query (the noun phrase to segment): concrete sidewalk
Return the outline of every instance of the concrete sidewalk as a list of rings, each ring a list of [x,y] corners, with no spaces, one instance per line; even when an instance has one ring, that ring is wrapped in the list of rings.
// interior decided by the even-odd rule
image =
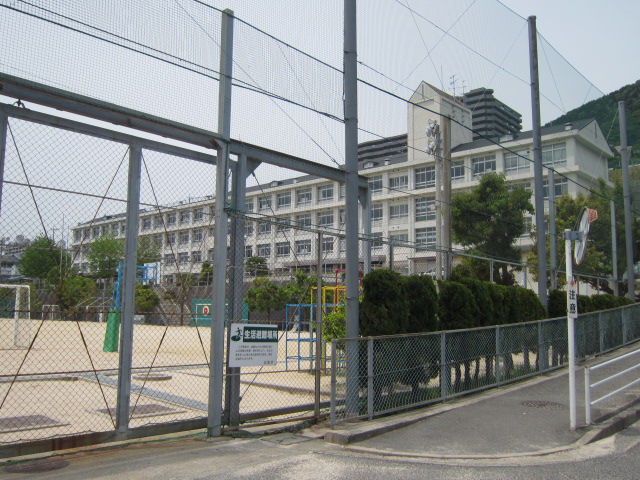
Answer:
[[[343,424],[325,434],[325,441],[347,446],[351,450],[388,455],[415,456],[429,458],[499,458],[517,456],[543,455],[574,449],[618,432],[640,418],[640,386],[636,385],[623,392],[592,407],[593,425],[586,427],[585,422],[584,395],[584,366],[597,364],[637,349],[636,345],[587,362],[576,368],[578,429],[570,431],[568,368],[526,381],[419,410],[374,420]],[[593,391],[592,400],[639,378],[640,370],[624,373],[605,387]],[[640,362],[640,353],[592,375],[591,383],[615,372],[622,371]]]

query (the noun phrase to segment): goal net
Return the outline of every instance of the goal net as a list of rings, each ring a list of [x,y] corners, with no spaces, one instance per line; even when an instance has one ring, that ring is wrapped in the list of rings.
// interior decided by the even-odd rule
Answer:
[[[11,284],[0,284],[0,348],[28,347],[32,339],[32,332],[30,316],[30,287],[27,285]]]

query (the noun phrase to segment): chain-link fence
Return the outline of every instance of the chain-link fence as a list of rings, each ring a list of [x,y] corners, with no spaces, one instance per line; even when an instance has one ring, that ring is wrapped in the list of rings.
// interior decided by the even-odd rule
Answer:
[[[560,367],[568,362],[567,335],[567,319],[561,318],[499,326],[424,334],[332,340],[332,349],[331,408],[331,425],[353,418],[368,418],[446,400],[534,375]],[[615,309],[580,315],[576,321],[576,357],[578,361],[594,355],[598,355],[640,339],[639,305],[632,305]],[[347,396],[347,358],[352,358],[356,365],[351,367],[357,386],[354,396]],[[347,355],[350,348],[353,356]]]

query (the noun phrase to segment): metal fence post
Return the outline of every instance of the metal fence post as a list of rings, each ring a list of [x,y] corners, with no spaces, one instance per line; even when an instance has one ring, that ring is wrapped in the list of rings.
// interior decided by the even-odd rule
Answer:
[[[336,418],[336,386],[338,365],[337,364],[337,351],[336,340],[334,339],[331,343],[331,378],[330,411],[330,427],[331,429],[335,428]]]
[[[598,321],[599,343],[599,352],[603,354],[604,348],[604,332],[603,321],[602,312],[600,312],[598,316]]]
[[[4,170],[6,150],[6,145],[8,126],[8,117],[5,113],[0,116],[0,213],[2,208],[2,191],[4,183]]]
[[[496,385],[500,385],[501,381],[501,360],[502,356],[501,345],[500,330],[500,326],[495,326],[495,348],[496,354],[495,361],[495,365]]]
[[[591,423],[591,411],[590,388],[590,369],[587,365],[584,370],[584,374],[585,374],[584,378],[585,398],[585,422],[588,427]]]
[[[537,323],[538,327],[538,356],[539,360],[538,364],[539,371],[545,371],[548,367],[548,348],[544,336],[542,325],[542,321],[539,319]]]
[[[446,333],[441,331],[441,339],[440,372],[440,380],[441,398],[442,402],[446,401],[447,396],[449,388],[450,380],[450,370],[449,366],[447,362],[446,353]]]
[[[368,416],[369,420],[373,420],[374,408],[374,397],[375,393],[374,384],[374,341],[371,337],[367,341],[367,404]]]

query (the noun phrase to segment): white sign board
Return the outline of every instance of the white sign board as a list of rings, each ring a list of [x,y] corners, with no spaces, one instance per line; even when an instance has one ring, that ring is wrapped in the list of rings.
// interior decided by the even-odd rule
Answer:
[[[569,281],[567,293],[567,316],[574,319],[578,317],[578,308],[577,303],[578,299],[577,284],[572,276]]]
[[[255,324],[233,323],[229,332],[230,336],[229,367],[266,366],[271,366],[277,364],[278,332],[277,326],[273,325]]]

